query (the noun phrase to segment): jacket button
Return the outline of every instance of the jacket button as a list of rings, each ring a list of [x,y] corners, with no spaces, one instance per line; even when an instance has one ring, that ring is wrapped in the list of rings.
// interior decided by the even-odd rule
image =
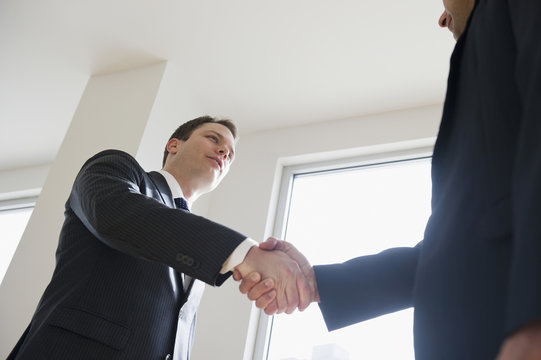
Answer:
[[[167,354],[165,358],[165,360],[172,360],[172,358],[171,354]]]

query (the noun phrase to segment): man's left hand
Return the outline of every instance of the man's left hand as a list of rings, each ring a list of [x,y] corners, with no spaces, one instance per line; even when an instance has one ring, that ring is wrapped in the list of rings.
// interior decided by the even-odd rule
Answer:
[[[541,359],[541,322],[538,322],[523,328],[505,340],[497,357],[496,360],[537,360]]]

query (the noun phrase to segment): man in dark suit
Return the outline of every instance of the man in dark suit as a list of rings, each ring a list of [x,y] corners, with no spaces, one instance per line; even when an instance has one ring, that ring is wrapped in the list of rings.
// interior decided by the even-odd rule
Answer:
[[[306,307],[308,303],[308,285],[297,264],[283,253],[269,258],[270,253],[259,249],[254,241],[231,229],[189,212],[189,205],[201,195],[214,189],[227,173],[234,158],[236,129],[232,121],[205,116],[185,123],[175,131],[166,145],[162,171],[146,173],[131,155],[117,150],[106,150],[90,158],[78,173],[65,209],[65,221],[62,228],[56,255],[56,267],[50,283],[44,293],[28,328],[10,355],[9,359],[189,359],[193,337],[197,309],[204,287],[203,282],[218,286],[224,282],[235,267],[244,274],[256,270],[280,282],[288,293],[281,297],[281,310],[290,312],[297,306]]]
[[[375,255],[359,257],[344,263],[311,267],[290,244],[270,242],[263,246],[284,250],[300,262],[313,283],[313,301],[318,301],[329,331],[386,313],[414,306],[415,359],[424,360],[479,360],[483,359],[518,360],[541,359],[541,26],[537,23],[541,17],[541,0],[444,0],[445,11],[439,24],[450,29],[458,41],[452,57],[443,116],[432,159],[432,214],[427,225],[422,243],[413,248],[394,248]],[[266,290],[264,286],[258,285],[250,290],[248,295],[269,313],[275,312],[271,296],[261,296]],[[246,292],[254,284],[246,281],[240,287]]]

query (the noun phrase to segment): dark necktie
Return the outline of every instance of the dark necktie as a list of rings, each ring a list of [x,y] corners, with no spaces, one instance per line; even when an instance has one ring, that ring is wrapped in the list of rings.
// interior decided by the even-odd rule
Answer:
[[[181,198],[174,198],[174,203],[175,201],[176,208],[181,209],[188,211],[189,211],[188,205],[186,200],[184,198],[180,197]]]
[[[185,274],[179,273],[181,276],[184,291],[188,293],[191,286],[193,279],[192,278]],[[184,198],[180,197],[178,198],[174,198],[174,202],[177,209],[181,209],[189,212],[189,210],[187,202]]]

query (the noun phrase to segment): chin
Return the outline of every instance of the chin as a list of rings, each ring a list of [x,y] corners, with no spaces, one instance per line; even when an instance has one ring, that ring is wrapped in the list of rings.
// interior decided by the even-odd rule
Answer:
[[[221,181],[221,179],[216,179],[210,182],[209,183],[208,188],[207,186],[208,192],[209,192],[217,188]]]

